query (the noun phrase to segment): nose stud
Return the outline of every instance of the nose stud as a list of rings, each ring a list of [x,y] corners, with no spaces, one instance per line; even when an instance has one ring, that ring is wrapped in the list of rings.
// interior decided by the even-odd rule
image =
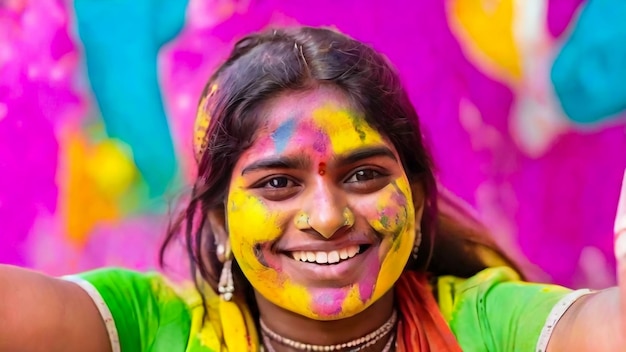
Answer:
[[[343,212],[344,222],[344,226],[348,226],[349,227],[353,226],[355,222],[355,218],[354,214],[350,209],[346,207]]]
[[[311,227],[309,223],[309,216],[306,214],[301,212],[296,216],[295,223],[297,229],[302,230],[310,229]]]

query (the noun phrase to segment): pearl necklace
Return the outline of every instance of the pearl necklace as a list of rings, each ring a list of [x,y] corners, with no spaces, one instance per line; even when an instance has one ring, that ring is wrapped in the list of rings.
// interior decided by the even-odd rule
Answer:
[[[261,346],[261,352],[266,352],[264,348],[267,348],[267,352],[276,352],[276,351],[273,346],[272,346],[268,336],[264,334],[263,335],[263,346]],[[391,352],[392,346],[397,349],[397,343],[394,344],[395,339],[393,335],[391,336],[390,336],[387,342],[381,351],[382,352]],[[358,351],[366,347],[369,347],[369,344],[368,346],[362,347],[355,349],[350,350],[350,352]]]
[[[331,345],[313,345],[300,342],[284,337],[273,331],[261,320],[260,321],[264,343],[269,352],[275,352],[269,341],[270,339],[281,344],[288,346],[297,350],[322,352],[329,351],[340,351],[348,349],[352,352],[360,351],[377,343],[392,331],[397,322],[397,312],[394,310],[390,318],[384,324],[374,331],[362,337],[339,344]],[[394,338],[390,338],[388,343],[389,347],[382,350],[385,352],[389,351],[391,347],[391,342]]]

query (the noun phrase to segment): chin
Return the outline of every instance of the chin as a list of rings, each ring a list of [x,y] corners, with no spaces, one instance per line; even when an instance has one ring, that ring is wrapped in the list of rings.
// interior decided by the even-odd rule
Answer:
[[[344,319],[349,318],[355,316],[364,311],[370,306],[365,304],[361,304],[353,307],[348,307],[347,308],[329,315],[327,311],[320,311],[315,309],[299,311],[300,312],[293,312],[311,319],[321,321],[332,321]]]
[[[360,287],[356,284],[342,288],[320,288],[311,290],[311,302],[308,306],[303,305],[298,307],[296,313],[303,315],[312,319],[324,321],[337,320],[352,317],[366,310],[372,303],[376,301],[377,297],[370,297],[364,301],[360,298],[363,291],[373,292],[373,287],[366,288]]]

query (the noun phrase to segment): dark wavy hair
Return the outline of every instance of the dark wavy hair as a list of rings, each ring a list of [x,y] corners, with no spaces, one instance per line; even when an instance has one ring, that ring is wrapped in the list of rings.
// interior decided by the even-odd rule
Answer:
[[[416,262],[407,263],[408,270],[425,270],[436,275],[452,275],[466,278],[489,266],[503,264],[516,268],[512,261],[502,252],[479,222],[475,221],[453,197],[438,193],[431,158],[424,143],[417,114],[395,70],[385,57],[369,46],[331,29],[304,27],[271,30],[249,35],[237,42],[229,57],[210,78],[202,94],[200,112],[211,117],[203,142],[203,148],[198,155],[197,180],[193,187],[191,197],[184,211],[171,222],[166,239],[161,249],[161,262],[167,248],[178,236],[182,236],[197,281],[203,281],[216,288],[222,263],[216,257],[214,235],[207,221],[207,211],[214,210],[224,211],[225,201],[233,168],[240,156],[253,142],[257,129],[262,123],[262,114],[257,114],[263,103],[281,93],[304,91],[324,84],[340,89],[365,116],[368,123],[388,138],[396,148],[410,182],[423,190],[425,205],[421,225],[423,238]],[[237,282],[246,282],[236,265]],[[438,213],[438,204],[443,204],[446,212]],[[251,297],[249,283],[246,296]]]

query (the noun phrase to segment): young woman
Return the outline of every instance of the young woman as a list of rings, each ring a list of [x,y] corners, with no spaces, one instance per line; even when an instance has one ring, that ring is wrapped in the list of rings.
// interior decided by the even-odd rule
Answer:
[[[195,135],[198,175],[189,206],[171,228],[163,250],[182,232],[197,281],[193,287],[176,287],[160,276],[108,268],[58,280],[17,268],[0,267],[0,351],[461,351],[625,351],[623,303],[626,297],[618,288],[595,292],[522,282],[513,264],[491,241],[484,230],[452,196],[438,191],[430,160],[422,139],[416,112],[390,63],[372,48],[331,30],[306,27],[257,33],[240,40],[227,60],[211,77],[199,103]]]

